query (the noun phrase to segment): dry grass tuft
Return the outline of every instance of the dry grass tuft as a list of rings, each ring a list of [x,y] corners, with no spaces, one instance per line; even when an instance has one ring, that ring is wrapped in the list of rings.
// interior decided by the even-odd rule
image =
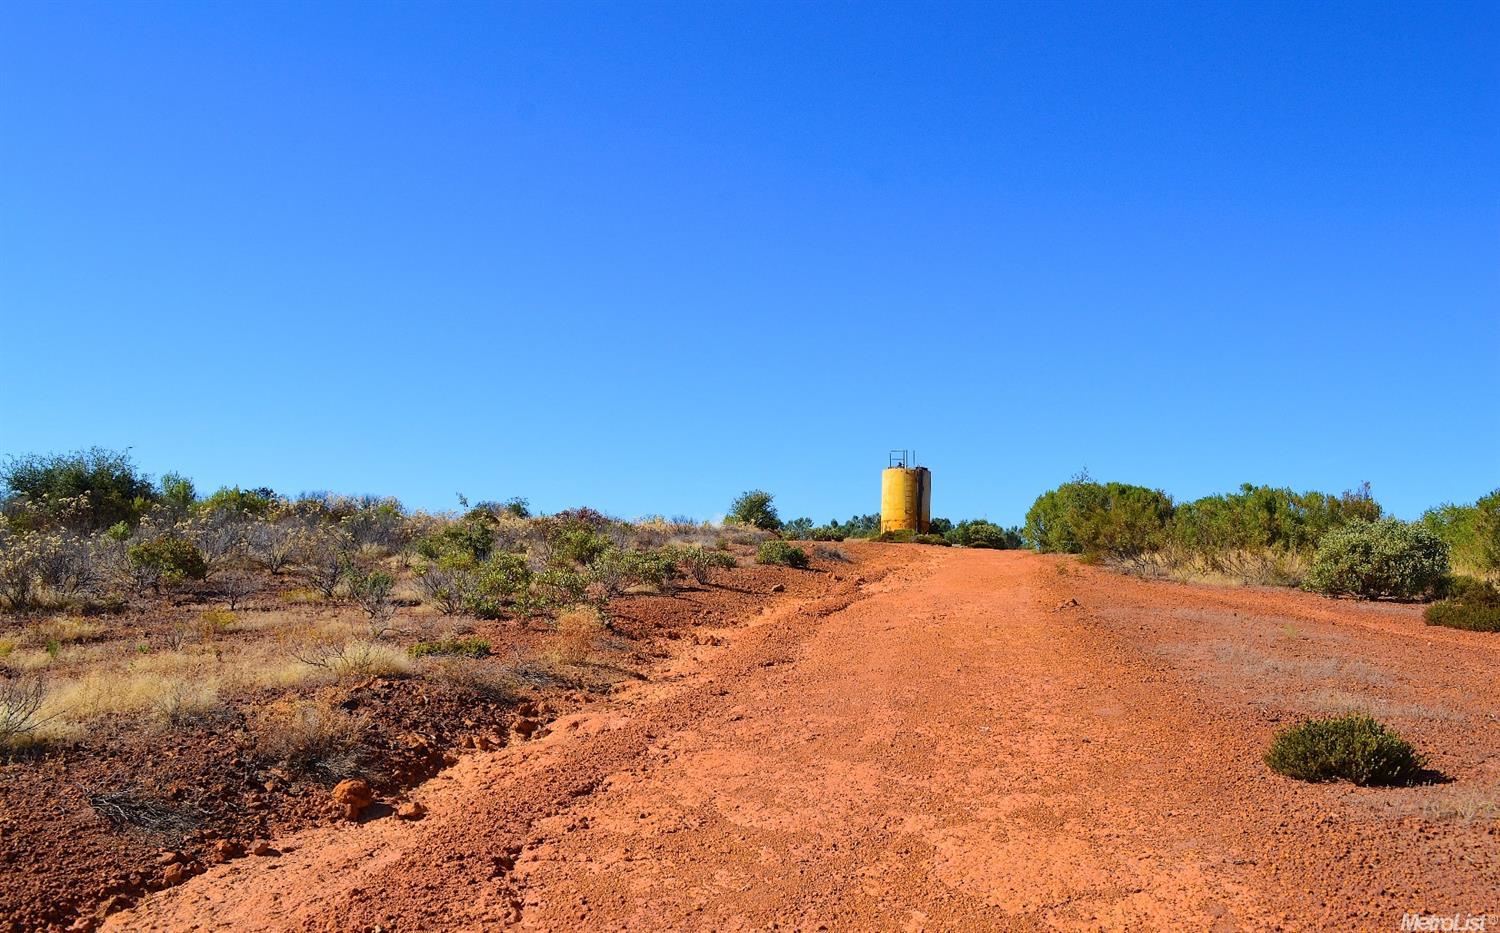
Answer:
[[[1493,791],[1487,794],[1477,791],[1459,791],[1446,794],[1426,803],[1422,811],[1426,817],[1433,820],[1454,821],[1468,824],[1493,820],[1500,821],[1500,798]]]
[[[1209,555],[1194,554],[1177,548],[1169,548],[1125,558],[1110,558],[1105,563],[1113,570],[1149,579],[1165,579],[1180,582],[1225,585],[1300,586],[1307,570],[1307,559],[1297,553],[1267,549],[1250,549],[1226,551]]]
[[[103,632],[103,627],[99,624],[84,618],[73,616],[58,616],[36,624],[28,633],[28,641],[36,645],[69,645],[98,638]]]
[[[292,648],[293,657],[304,664],[326,672],[339,679],[371,677],[407,677],[414,672],[415,666],[411,657],[405,652],[393,646],[378,642],[359,640],[337,643],[313,643]]]
[[[280,594],[280,598],[284,603],[294,606],[309,606],[325,604],[328,600],[322,594],[313,589],[305,587],[299,587],[286,590]]]
[[[44,703],[46,714],[69,733],[88,722],[110,715],[147,715],[162,727],[179,727],[188,725],[217,710],[225,678],[212,656],[175,652],[162,652],[141,656],[122,669],[93,670],[81,677],[56,683],[48,690]]]

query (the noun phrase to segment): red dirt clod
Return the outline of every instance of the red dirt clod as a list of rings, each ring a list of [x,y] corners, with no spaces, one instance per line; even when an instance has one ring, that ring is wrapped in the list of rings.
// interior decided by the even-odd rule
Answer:
[[[332,790],[332,799],[344,808],[345,818],[352,820],[357,819],[360,813],[374,801],[374,792],[365,780],[355,778],[342,781]]]

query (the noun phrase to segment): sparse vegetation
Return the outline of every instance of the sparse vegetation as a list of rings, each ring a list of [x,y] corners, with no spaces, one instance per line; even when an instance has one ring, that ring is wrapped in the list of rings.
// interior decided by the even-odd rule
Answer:
[[[1274,771],[1296,779],[1313,782],[1346,780],[1358,785],[1405,785],[1417,782],[1423,774],[1426,759],[1396,733],[1365,714],[1351,714],[1343,716],[1310,720],[1279,733],[1265,757],[1266,764]]]
[[[815,525],[809,518],[780,523],[768,493],[741,497],[738,520],[719,526],[683,518],[624,521],[587,508],[536,516],[521,502],[482,503],[453,514],[412,513],[392,499],[314,493],[287,499],[268,489],[232,486],[201,498],[188,478],[170,473],[153,484],[120,457],[89,455],[116,484],[147,483],[130,503],[63,483],[87,503],[9,492],[0,519],[0,751],[9,767],[95,767],[94,776],[114,774],[116,755],[142,756],[170,746],[175,790],[87,782],[93,807],[123,827],[177,826],[179,819],[215,829],[314,791],[354,774],[399,788],[430,774],[465,740],[503,740],[513,722],[557,714],[588,693],[605,692],[691,633],[694,644],[720,644],[712,629],[692,630],[792,578],[785,570],[738,567],[751,562],[805,569],[864,558],[860,549],[793,544],[791,537],[827,542],[878,536],[877,515]],[[1252,488],[1218,502],[1179,507],[1149,489],[1105,486],[1103,514],[1067,515],[1069,535],[1103,561],[1142,561],[1161,553],[1210,554],[1223,542],[1290,561],[1310,561],[1313,543],[1352,514],[1379,511],[1357,495],[1319,500],[1320,517],[1299,514],[1307,502]],[[977,548],[1016,547],[1022,534],[982,520],[937,520],[928,534],[888,534],[880,539]],[[1428,616],[1436,624],[1459,624],[1475,606],[1493,608],[1493,593],[1459,580]],[[1225,532],[1260,515],[1266,530],[1237,536]]]

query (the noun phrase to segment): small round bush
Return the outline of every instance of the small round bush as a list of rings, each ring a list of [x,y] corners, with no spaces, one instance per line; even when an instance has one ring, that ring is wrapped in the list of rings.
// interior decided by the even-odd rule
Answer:
[[[763,543],[759,548],[757,554],[757,563],[765,565],[782,565],[800,569],[805,568],[809,565],[808,555],[801,548],[781,540],[771,540]]]
[[[1426,762],[1424,757],[1396,733],[1365,714],[1350,714],[1345,716],[1313,719],[1279,733],[1263,759],[1271,769],[1288,777],[1311,782],[1347,780],[1357,785],[1408,785],[1420,780]]]
[[[1307,588],[1329,595],[1351,595],[1369,599],[1387,598],[1410,599],[1427,596],[1439,586],[1448,573],[1448,547],[1441,539],[1421,526],[1392,518],[1375,522],[1355,521],[1330,531],[1320,541],[1306,580]]]
[[[1423,616],[1427,624],[1474,631],[1500,632],[1500,589],[1485,581],[1466,577],[1457,577],[1449,583],[1447,597],[1427,607]]]

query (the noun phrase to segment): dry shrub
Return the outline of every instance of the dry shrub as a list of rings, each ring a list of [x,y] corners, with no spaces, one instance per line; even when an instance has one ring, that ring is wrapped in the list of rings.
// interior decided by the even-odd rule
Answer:
[[[561,611],[555,621],[555,635],[551,642],[549,654],[560,664],[571,665],[580,665],[588,662],[599,649],[606,634],[607,628],[597,609],[583,604]]]
[[[362,742],[369,727],[368,717],[363,714],[355,715],[324,701],[282,701],[258,710],[249,717],[248,729],[252,751],[259,757],[282,762],[299,771],[322,774],[330,778],[340,778],[358,771],[362,760]]]
[[[158,724],[167,728],[181,728],[191,726],[208,719],[222,708],[219,699],[219,686],[214,682],[175,679],[166,683],[163,690],[153,701],[151,712]]]
[[[851,559],[844,550],[828,546],[819,546],[814,548],[813,556],[826,561],[838,563],[852,563]]]
[[[508,702],[519,699],[525,682],[514,667],[475,660],[463,657],[449,657],[436,661],[431,673],[433,678],[489,699]]]
[[[233,610],[215,608],[206,610],[199,614],[199,620],[203,625],[212,626],[216,631],[225,632],[232,631],[238,629],[239,617]]]
[[[57,659],[55,654],[46,650],[39,649],[22,649],[14,650],[7,655],[5,661],[7,667],[20,672],[34,672],[52,666]]]

